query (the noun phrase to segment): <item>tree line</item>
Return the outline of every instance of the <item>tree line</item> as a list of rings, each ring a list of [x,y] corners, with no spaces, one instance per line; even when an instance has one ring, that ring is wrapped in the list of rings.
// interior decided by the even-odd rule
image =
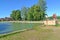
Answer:
[[[33,5],[33,6],[29,8],[25,7],[21,7],[23,8],[20,10],[13,10],[10,16],[13,20],[24,20],[22,21],[26,20],[31,21],[36,21],[43,20],[45,17],[46,12],[45,14],[45,12],[47,8],[46,4],[46,0],[38,0],[38,3]]]

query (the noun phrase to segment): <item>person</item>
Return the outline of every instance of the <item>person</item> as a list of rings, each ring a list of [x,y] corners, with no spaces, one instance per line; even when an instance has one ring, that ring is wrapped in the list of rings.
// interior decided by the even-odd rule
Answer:
[[[46,17],[46,20],[48,20],[48,15],[44,16]]]
[[[53,14],[53,19],[56,20],[56,14]]]
[[[56,14],[53,14],[53,19],[54,19],[56,24],[58,24],[57,18]]]
[[[46,19],[46,25],[48,25],[48,15],[45,15]]]

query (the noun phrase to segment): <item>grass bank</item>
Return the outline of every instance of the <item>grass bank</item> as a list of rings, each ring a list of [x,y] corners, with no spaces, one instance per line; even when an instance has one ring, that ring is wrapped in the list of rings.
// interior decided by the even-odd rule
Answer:
[[[23,32],[20,32],[0,38],[0,40],[48,40],[51,37],[53,31],[52,31],[52,29],[43,29],[43,28],[37,27],[32,29],[32,30],[28,30]],[[36,29],[36,28],[38,28]],[[37,29],[38,29],[38,30]]]
[[[24,32],[19,32],[9,35],[5,36],[0,38],[0,40],[60,40],[60,27],[52,26],[42,26],[39,24],[40,25],[36,24],[35,25],[31,30],[23,31]],[[15,25],[17,25],[18,24],[13,24]],[[16,26],[15,30],[17,27],[18,26]]]

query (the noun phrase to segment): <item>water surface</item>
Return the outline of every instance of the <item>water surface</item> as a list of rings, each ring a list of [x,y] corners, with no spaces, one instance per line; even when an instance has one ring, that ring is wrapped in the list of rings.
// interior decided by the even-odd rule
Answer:
[[[10,32],[13,32],[18,30],[28,29],[28,28],[32,28],[33,26],[36,26],[37,24],[34,24],[34,23],[9,23],[10,22],[0,23],[0,34],[10,33]],[[39,24],[38,24],[39,25]]]

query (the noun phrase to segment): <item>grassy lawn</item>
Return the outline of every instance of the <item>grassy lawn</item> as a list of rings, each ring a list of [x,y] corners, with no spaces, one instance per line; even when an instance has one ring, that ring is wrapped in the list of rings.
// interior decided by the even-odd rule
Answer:
[[[0,40],[48,40],[48,39],[51,35],[51,31],[49,30],[44,29],[43,31],[41,28],[42,31],[31,30],[23,32],[10,35],[9,35],[5,37],[0,38]]]
[[[41,26],[37,26],[37,23],[33,28],[33,29],[22,32],[18,32],[10,35],[4,36],[6,37],[1,37],[0,40],[60,40],[60,27],[50,26],[43,26],[45,27]],[[13,25],[18,25],[16,24],[15,24]],[[16,26],[15,30],[17,28]]]

